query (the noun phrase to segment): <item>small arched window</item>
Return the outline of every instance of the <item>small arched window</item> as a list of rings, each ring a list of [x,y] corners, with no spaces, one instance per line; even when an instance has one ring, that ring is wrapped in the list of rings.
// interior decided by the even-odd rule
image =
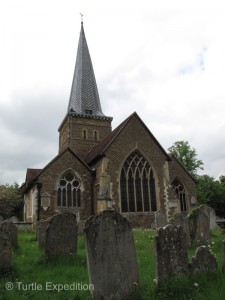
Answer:
[[[120,179],[121,210],[123,212],[148,212],[157,210],[156,204],[156,200],[155,181],[152,168],[146,159],[137,151],[135,151],[130,155],[124,163],[122,169]]]
[[[72,171],[68,171],[63,175],[59,181],[57,191],[57,204],[58,206],[69,207],[80,207],[81,205],[81,193],[80,186],[81,184],[79,179],[74,175]]]
[[[87,130],[85,128],[83,131],[83,139],[87,139]]]
[[[183,185],[180,181],[180,180],[176,178],[177,179],[173,180],[172,184],[171,184],[177,196],[177,198],[178,198],[180,202],[180,206],[181,212],[186,211],[187,211],[186,199],[186,195],[185,190]]]
[[[98,140],[98,133],[95,129],[93,133],[94,140]]]

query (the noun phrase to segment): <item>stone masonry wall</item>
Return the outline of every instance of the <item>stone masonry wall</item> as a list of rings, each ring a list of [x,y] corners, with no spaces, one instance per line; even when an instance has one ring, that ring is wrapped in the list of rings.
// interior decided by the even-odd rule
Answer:
[[[107,171],[111,178],[112,187],[111,190],[113,202],[113,207],[116,211],[120,212],[120,197],[119,190],[120,174],[122,165],[129,155],[129,154],[138,149],[142,154],[149,162],[154,171],[155,177],[156,189],[157,205],[157,209],[164,208],[164,197],[163,174],[163,167],[166,157],[166,156],[162,151],[155,141],[149,134],[149,133],[140,122],[138,118],[134,115],[125,127],[115,139],[106,152],[106,156],[109,160]],[[141,219],[145,218],[149,223],[153,221],[154,217],[152,213],[141,213],[132,218],[135,224],[142,223]],[[96,173],[100,172],[101,167],[100,163],[96,167]],[[140,217],[140,223],[138,220]],[[98,177],[98,173],[96,176]]]
[[[85,219],[89,217],[92,213],[92,203],[91,199],[92,195],[92,190],[91,186],[92,182],[92,176],[89,170],[88,170],[69,150],[65,152],[55,161],[40,175],[38,180],[42,183],[41,194],[45,194],[46,193],[50,194],[50,207],[45,211],[41,207],[40,215],[40,219],[46,219],[55,214],[59,212],[74,212],[75,214],[75,209],[71,208],[67,208],[59,209],[57,206],[57,182],[60,177],[64,172],[70,168],[79,174],[83,181],[84,190],[81,194],[81,208],[79,208],[80,214],[80,219]]]

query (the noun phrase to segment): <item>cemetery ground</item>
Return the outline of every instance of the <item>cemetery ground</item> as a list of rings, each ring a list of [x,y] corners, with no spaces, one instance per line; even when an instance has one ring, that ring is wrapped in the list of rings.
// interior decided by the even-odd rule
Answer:
[[[35,232],[29,233],[20,232],[18,236],[19,246],[13,253],[13,267],[0,278],[0,300],[40,299],[45,300],[50,299],[62,299],[66,300],[73,299],[91,299],[91,295],[89,289],[88,274],[84,240],[84,236],[79,236],[78,241],[78,252],[76,257],[72,256],[60,257],[50,260],[45,257],[43,249],[37,247]],[[218,259],[219,271],[215,274],[210,273],[202,275],[198,274],[190,276],[175,278],[171,278],[163,282],[159,289],[156,284],[155,279],[154,237],[155,233],[153,230],[141,229],[133,229],[139,271],[140,283],[133,283],[140,290],[140,294],[134,294],[132,299],[152,299],[156,300],[177,299],[183,300],[188,299],[195,299],[224,300],[225,296],[225,275],[221,270],[221,247],[224,234],[219,228],[212,231],[212,240],[208,245]],[[189,261],[195,252],[195,248],[189,249]]]

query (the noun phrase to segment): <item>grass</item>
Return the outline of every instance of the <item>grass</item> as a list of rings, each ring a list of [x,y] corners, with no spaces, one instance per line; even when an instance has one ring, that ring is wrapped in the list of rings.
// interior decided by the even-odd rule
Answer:
[[[77,257],[72,256],[62,257],[49,261],[45,257],[42,249],[38,248],[35,239],[35,233],[19,233],[19,248],[13,252],[13,268],[0,278],[0,300],[24,300],[29,299],[44,300],[59,299],[68,300],[91,299],[89,290],[85,290],[81,290],[82,287],[86,289],[89,284],[88,280],[87,265],[84,242],[83,236],[79,236],[78,243],[78,253]],[[201,300],[224,300],[225,296],[225,275],[221,271],[221,247],[224,236],[219,229],[213,231],[212,240],[209,245],[218,258],[219,266],[219,270],[217,274],[194,275],[186,277],[167,279],[158,289],[154,280],[155,276],[154,248],[153,237],[155,233],[151,230],[139,229],[134,229],[134,235],[139,271],[140,282],[139,287],[140,293],[137,297],[134,295],[133,299],[140,299],[140,295],[144,299],[165,300],[169,299],[178,300],[192,300],[196,299]],[[9,282],[13,283],[14,287],[12,290],[7,290],[5,285]],[[189,258],[194,254],[196,248],[192,248],[189,252]],[[56,289],[64,288],[61,292]],[[74,284],[69,287],[68,284]],[[67,286],[68,290],[64,290]]]

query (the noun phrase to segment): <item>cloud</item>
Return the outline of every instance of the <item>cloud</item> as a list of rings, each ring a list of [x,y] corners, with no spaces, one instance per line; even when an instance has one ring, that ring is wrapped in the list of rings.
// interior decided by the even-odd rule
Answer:
[[[66,113],[74,67],[79,36],[80,10],[84,15],[84,27],[95,71],[103,111],[105,115],[114,117],[113,126],[114,128],[135,110],[166,150],[177,140],[187,140],[196,150],[205,165],[204,173],[217,177],[224,173],[225,157],[223,151],[225,147],[224,130],[225,92],[224,88],[225,66],[225,4],[221,1],[204,1],[204,7],[201,1],[173,1],[168,3],[164,1],[95,1],[67,1],[66,5],[60,1],[40,1],[36,3],[24,0],[19,2],[12,0],[0,6],[0,38],[1,42],[0,55],[0,105],[0,130],[2,143],[0,149],[0,183],[24,180],[26,167],[41,168],[58,153],[58,128]]]

